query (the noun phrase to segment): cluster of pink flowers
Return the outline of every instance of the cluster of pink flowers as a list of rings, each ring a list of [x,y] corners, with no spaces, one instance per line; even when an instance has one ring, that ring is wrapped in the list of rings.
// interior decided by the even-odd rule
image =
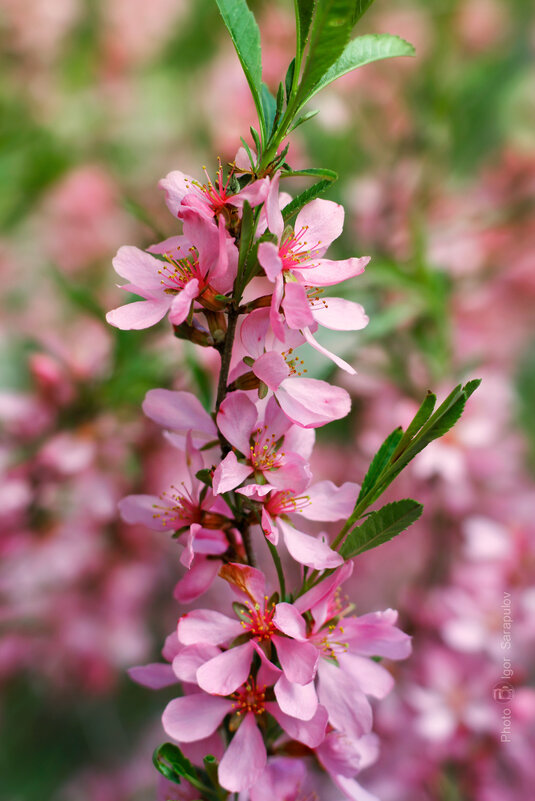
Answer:
[[[144,250],[121,247],[113,265],[126,283],[123,288],[143,298],[108,312],[108,322],[123,329],[147,328],[167,315],[178,336],[218,350],[222,359],[215,413],[209,414],[192,393],[162,389],[149,390],[143,405],[145,414],[165,430],[165,437],[185,458],[185,468],[161,495],[129,495],[119,505],[125,521],[172,533],[181,547],[180,562],[187,570],[176,586],[175,599],[188,604],[210,590],[218,609],[196,609],[182,615],[163,652],[167,662],[132,669],[132,678],[154,689],[181,681],[183,695],[167,704],[162,727],[199,769],[207,753],[218,761],[218,785],[252,800],[287,797],[289,786],[299,795],[307,760],[331,779],[331,790],[350,798],[370,798],[354,779],[358,772],[377,757],[369,698],[383,698],[393,686],[392,675],[373,658],[403,659],[410,653],[410,638],[396,626],[397,613],[390,609],[357,617],[339,589],[354,567],[330,543],[326,532],[307,533],[307,521],[322,523],[348,520],[360,488],[350,481],[338,487],[329,480],[315,482],[309,465],[317,428],[345,416],[351,407],[348,391],[309,376],[297,349],[306,342],[348,373],[355,368],[319,344],[314,335],[319,325],[335,330],[359,330],[368,323],[361,304],[323,294],[325,288],[362,274],[368,258],[326,259],[327,248],[342,232],[344,212],[339,204],[317,198],[300,209],[292,227],[282,216],[290,198],[279,190],[279,173],[251,180],[240,151],[226,181],[220,168],[216,181],[203,184],[177,171],[161,181],[170,212],[182,222],[182,233]],[[254,566],[256,548],[273,554],[281,590],[275,593],[266,572]],[[258,256],[244,255],[243,213],[246,202],[255,224],[248,243]],[[291,590],[285,590],[283,563],[297,563]],[[243,279],[245,264],[251,273]]]

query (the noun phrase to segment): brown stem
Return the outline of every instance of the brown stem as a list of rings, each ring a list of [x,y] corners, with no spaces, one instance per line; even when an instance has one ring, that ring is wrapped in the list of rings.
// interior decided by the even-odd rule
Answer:
[[[224,340],[220,348],[221,360],[221,365],[218,384],[216,403],[216,412],[217,412],[226,395],[231,358],[238,317],[238,311],[231,305],[228,310],[228,325]]]
[[[219,410],[221,404],[226,396],[228,389],[228,378],[231,360],[233,346],[239,312],[235,305],[229,305],[227,316],[228,327],[223,341],[219,349],[221,356],[221,364],[218,385],[215,412]],[[255,559],[251,541],[248,522],[239,515],[235,515],[238,519],[236,520],[237,526],[241,534],[246,553],[248,565],[255,566]],[[231,450],[231,446],[219,430],[218,432],[219,440],[221,445],[222,459]]]
[[[243,527],[241,530],[242,538],[245,549],[248,564],[254,567],[256,564],[254,553],[252,546],[251,537],[248,523],[244,523]]]

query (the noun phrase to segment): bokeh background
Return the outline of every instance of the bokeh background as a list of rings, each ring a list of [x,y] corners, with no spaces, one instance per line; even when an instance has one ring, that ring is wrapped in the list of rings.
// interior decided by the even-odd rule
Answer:
[[[2,801],[139,801],[156,798],[150,751],[163,738],[158,719],[168,696],[135,686],[126,676],[127,667],[155,659],[180,610],[171,593],[181,569],[169,538],[118,521],[115,503],[127,492],[151,491],[172,473],[173,456],[139,410],[144,393],[154,385],[193,390],[208,405],[217,368],[215,356],[173,338],[166,324],[145,332],[121,332],[105,325],[104,312],[122,302],[110,261],[120,244],[147,245],[176,231],[156,181],[176,167],[200,178],[201,166],[231,159],[254,117],[245,82],[213,0],[0,0],[0,299],[2,310],[0,333],[0,635],[0,768]],[[361,479],[371,454],[394,426],[407,422],[428,386],[442,395],[466,376],[484,379],[456,430],[424,452],[392,489],[391,498],[409,494],[427,505],[423,519],[411,531],[359,560],[350,592],[362,612],[394,605],[414,639],[414,657],[396,667],[396,690],[376,711],[383,756],[360,780],[385,801],[503,801],[533,798],[535,603],[535,416],[535,10],[530,0],[377,0],[359,31],[397,33],[415,44],[418,57],[366,66],[317,97],[319,116],[295,133],[288,160],[295,166],[325,166],[341,173],[327,196],[346,205],[346,228],[332,255],[372,255],[370,267],[344,292],[365,305],[372,321],[366,331],[325,340],[356,365],[358,376],[332,375],[328,364],[309,354],[309,373],[345,384],[354,397],[351,417],[320,432],[315,475],[339,481]],[[293,53],[291,0],[251,1],[262,29],[265,80],[275,89]],[[502,631],[504,597],[513,608],[511,697],[505,705],[496,699],[503,671]],[[510,742],[502,742],[505,709],[511,709]]]

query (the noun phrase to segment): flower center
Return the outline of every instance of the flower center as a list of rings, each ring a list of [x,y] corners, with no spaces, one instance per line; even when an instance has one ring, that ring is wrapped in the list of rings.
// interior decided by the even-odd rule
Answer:
[[[294,356],[294,348],[289,348],[288,350],[281,353],[289,369],[289,376],[300,376],[308,372],[307,368],[303,369],[304,361],[297,356]]]
[[[163,263],[161,269],[157,270],[161,277],[161,283],[164,287],[164,291],[169,294],[178,294],[192,279],[196,278],[199,282],[199,289],[202,290],[206,285],[205,276],[202,274],[198,259],[198,255],[195,247],[190,247],[190,256],[179,259],[173,258],[168,254],[164,254],[167,264]]]
[[[153,513],[153,517],[161,520],[162,525],[172,528],[178,528],[195,523],[201,523],[201,511],[198,503],[182,482],[182,490],[173,485],[170,492],[165,491],[161,493],[160,497],[165,505],[154,504],[153,508],[161,511]]]
[[[241,623],[245,630],[260,642],[270,639],[277,631],[273,622],[273,618],[275,611],[275,604],[267,605],[268,597],[265,595],[263,607],[257,601],[253,604],[248,602],[244,605],[247,607],[247,612],[243,612],[243,616],[248,618],[248,620],[242,620]]]
[[[269,435],[267,432],[267,425],[257,429],[254,435],[253,443],[250,447],[250,463],[255,470],[264,471],[278,469],[284,462],[285,453],[278,453],[278,445],[274,434]]]
[[[207,179],[206,183],[202,184],[196,181],[192,182],[193,186],[202,197],[207,200],[214,214],[219,214],[227,204],[229,199],[233,195],[228,193],[229,184],[232,177],[232,171],[225,182],[223,182],[223,171],[220,158],[219,163],[215,185],[212,181],[205,167],[203,169]]]
[[[233,706],[236,715],[244,715],[250,712],[256,715],[260,715],[264,713],[265,709],[265,685],[261,688],[256,685],[255,681],[252,678],[231,696],[234,700]]]
[[[315,266],[310,264],[305,264],[319,255],[319,241],[316,246],[311,246],[304,237],[306,236],[308,230],[308,226],[304,226],[297,234],[295,232],[282,242],[279,248],[279,256],[283,265],[283,270],[287,271],[298,268]]]
[[[307,507],[310,503],[310,498],[308,495],[302,496],[297,496],[293,495],[291,490],[273,492],[266,506],[267,511],[273,516],[277,516],[294,513]]]

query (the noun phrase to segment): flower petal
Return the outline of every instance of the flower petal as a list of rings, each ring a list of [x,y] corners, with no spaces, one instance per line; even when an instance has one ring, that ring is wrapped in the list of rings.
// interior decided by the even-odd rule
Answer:
[[[146,252],[134,246],[122,246],[118,251],[112,262],[114,268],[118,275],[124,278],[136,287],[148,293],[149,297],[163,295],[160,272],[161,262]]]
[[[118,506],[122,519],[129,524],[142,524],[153,530],[159,531],[170,530],[170,525],[166,522],[166,518],[161,515],[156,507],[164,505],[161,499],[154,495],[130,495],[123,498],[119,501]]]
[[[299,563],[318,570],[328,569],[337,567],[344,562],[342,555],[331,549],[327,543],[299,531],[279,518],[278,524],[283,534],[286,546],[291,556]]]
[[[260,356],[254,363],[252,370],[255,375],[268,386],[269,390],[276,391],[279,387],[281,382],[289,376],[289,369],[282,355],[274,351],[268,351]]]
[[[247,713],[221,761],[218,768],[218,777],[220,785],[231,792],[240,792],[249,789],[258,779],[264,770],[267,759],[266,750],[262,736],[256,724],[255,716],[251,713]]]
[[[164,178],[160,180],[158,186],[165,191],[166,196],[165,200],[169,210],[173,216],[177,217],[183,198],[195,188],[193,178],[177,170],[171,172]]]
[[[261,242],[258,247],[258,260],[270,281],[274,282],[277,277],[283,270],[283,264],[279,254],[278,247],[272,242]]]
[[[311,326],[315,326],[315,321],[305,289],[302,284],[295,282],[286,282],[284,295],[282,303],[286,324],[293,329],[303,329]]]
[[[275,177],[271,181],[265,206],[268,229],[279,238],[283,235],[284,223],[281,211],[281,205],[279,195],[279,188],[280,174],[276,173]]]
[[[110,311],[106,315],[106,319],[108,323],[122,330],[140,330],[150,327],[160,321],[165,315],[170,305],[169,297],[165,296],[161,299],[155,300],[144,300],[126,304]]]
[[[298,612],[302,613],[320,604],[324,605],[330,596],[333,600],[338,587],[348,579],[352,575],[353,569],[353,561],[347,561],[340,568],[331,575],[327,576],[322,582],[309,590],[295,601],[294,605]]]
[[[274,691],[276,699],[282,712],[290,716],[301,720],[308,721],[312,719],[316,713],[318,706],[318,701],[313,681],[305,685],[290,682],[284,673],[274,686]]]
[[[179,619],[177,629],[179,641],[184,645],[190,645],[200,643],[208,643],[214,645],[221,645],[228,642],[243,633],[243,629],[239,621],[214,610],[198,609],[185,614]]]
[[[349,413],[351,405],[350,397],[343,388],[330,385],[326,382],[317,379],[297,378],[288,378],[282,382],[276,394],[277,399],[282,409],[293,422],[305,428],[315,428],[344,417]]]
[[[273,641],[277,649],[277,653],[282,668],[289,681],[301,685],[305,685],[312,681],[316,673],[319,657],[318,649],[312,643],[306,642],[301,642],[285,637],[274,635]]]
[[[301,267],[300,270],[294,269],[293,273],[306,284],[316,286],[329,286],[338,284],[348,279],[353,278],[363,273],[370,260],[369,256],[359,258],[350,258],[346,260],[337,261],[326,259],[318,259],[313,262],[314,266],[308,267]]]
[[[343,331],[360,330],[366,327],[369,323],[369,319],[362,305],[342,298],[330,297],[326,297],[321,304],[312,307],[312,315],[315,321],[321,325],[332,330]]]
[[[385,697],[391,690],[394,684],[394,680],[391,674],[381,665],[368,658],[349,653],[340,654],[339,661],[340,667],[347,673],[351,675],[356,684],[366,695],[381,699]]]
[[[174,589],[173,597],[181,603],[190,603],[196,599],[209,589],[217,575],[221,565],[220,560],[208,559],[200,556],[196,556],[192,565],[187,573],[179,580]]]
[[[358,738],[371,730],[372,720],[372,713],[370,705],[365,695],[355,684],[353,678],[339,667],[321,658],[318,670],[319,679],[318,692],[320,703],[327,708],[330,724],[336,729],[352,737]]]
[[[234,489],[242,483],[253,471],[250,465],[239,463],[234,452],[232,450],[218,466],[215,471],[213,477],[213,488],[215,496],[227,492]]]
[[[349,625],[345,629],[345,636],[352,650],[364,656],[382,656],[392,659],[404,659],[411,653],[411,637],[395,626],[397,619],[397,613],[390,608],[382,612],[371,613],[355,618],[350,618],[346,621]]]
[[[242,645],[232,648],[218,655],[201,666],[197,672],[197,682],[202,689],[211,694],[220,695],[228,695],[235,691],[238,687],[246,681],[250,673],[252,656],[255,650],[253,642],[250,640]]]
[[[220,652],[216,646],[205,643],[198,643],[198,644],[187,646],[180,651],[173,659],[172,668],[176,679],[193,684],[197,684],[196,677],[197,671],[203,664],[219,654]]]
[[[169,321],[174,325],[179,325],[186,320],[190,311],[191,305],[194,299],[198,297],[199,293],[199,283],[197,279],[191,279],[185,286],[173,299],[170,307],[169,316]]]
[[[307,342],[318,352],[325,356],[340,368],[351,375],[355,375],[356,371],[350,364],[320,344],[314,337],[309,328],[303,328],[302,332]]]
[[[146,415],[161,426],[184,435],[184,445],[187,432],[191,431],[193,443],[197,448],[212,439],[217,439],[217,429],[210,415],[205,411],[200,402],[192,393],[162,389],[153,389],[148,391],[143,403],[143,410]]]
[[[304,206],[297,216],[295,224],[295,231],[297,235],[306,226],[308,243],[314,251],[319,250],[322,255],[332,242],[342,234],[345,212],[343,206],[332,201],[321,199],[315,199]]]
[[[306,493],[310,500],[309,504],[297,513],[309,520],[328,522],[346,519],[352,513],[360,488],[356,483],[348,482],[339,487],[329,480],[325,480],[308,487]]]
[[[237,194],[228,199],[228,203],[242,210],[244,201],[247,201],[252,208],[265,201],[269,192],[270,182],[268,178],[264,178],[254,181],[243,189]]]
[[[272,715],[291,738],[303,743],[311,748],[317,747],[324,740],[328,717],[326,709],[322,706],[318,706],[315,714],[311,720],[306,721],[284,714],[277,704],[273,702],[267,702],[266,707],[267,711]]]
[[[306,624],[304,619],[293,604],[282,602],[276,605],[273,620],[276,627],[282,632],[293,639],[303,641],[307,640],[306,631]]]
[[[217,425],[220,431],[228,442],[246,456],[249,456],[250,436],[256,426],[258,415],[257,407],[244,391],[236,391],[231,393],[223,400],[217,415]]]
[[[173,258],[181,258],[187,256],[190,247],[190,243],[184,235],[177,235],[168,238],[158,243],[151,245],[146,249],[151,253],[162,254],[166,254]]]
[[[211,735],[217,728],[225,716],[232,709],[232,702],[226,699],[200,693],[174,699],[168,704],[162,716],[163,728],[168,735],[179,742],[195,742]]]

